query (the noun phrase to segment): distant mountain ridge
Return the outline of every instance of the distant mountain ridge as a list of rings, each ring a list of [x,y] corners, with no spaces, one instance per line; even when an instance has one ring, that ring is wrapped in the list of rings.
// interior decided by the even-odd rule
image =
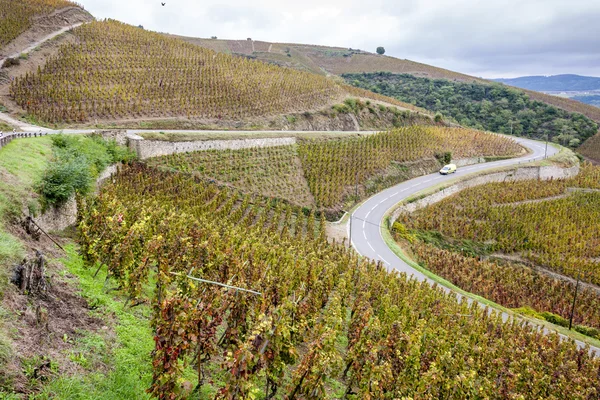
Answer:
[[[531,90],[544,92],[569,91],[585,91],[600,90],[600,77],[595,77],[583,76],[572,74],[562,74],[564,75],[546,76],[528,76],[509,79],[493,79],[494,81],[521,88]]]

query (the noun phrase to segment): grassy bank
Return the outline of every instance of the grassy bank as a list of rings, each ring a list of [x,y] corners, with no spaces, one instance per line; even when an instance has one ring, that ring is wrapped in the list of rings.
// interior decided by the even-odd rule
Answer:
[[[94,309],[91,313],[104,322],[106,329],[102,329],[98,332],[87,332],[77,339],[71,353],[81,367],[76,373],[55,377],[34,399],[76,399],[80,400],[105,399],[149,399],[144,390],[149,387],[152,376],[149,356],[154,346],[149,320],[151,312],[150,306],[143,304],[131,309],[125,306],[125,298],[109,288],[105,287],[106,273],[102,271],[94,278],[95,269],[85,267],[75,245],[69,245],[67,249],[67,257],[61,260],[67,274],[73,275],[72,282],[80,288],[80,293]]]
[[[28,208],[34,214],[39,208],[38,197],[33,188],[47,166],[52,154],[52,143],[50,137],[28,138],[14,140],[0,150],[0,265],[2,274],[6,274],[6,264],[22,257],[25,251],[19,240],[6,229],[6,223],[10,220],[19,216],[24,208]]]

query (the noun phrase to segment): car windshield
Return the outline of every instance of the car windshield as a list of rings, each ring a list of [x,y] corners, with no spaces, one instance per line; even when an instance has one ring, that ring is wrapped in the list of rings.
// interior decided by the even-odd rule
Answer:
[[[441,170],[446,171],[450,169],[451,168],[447,167],[445,167]]]

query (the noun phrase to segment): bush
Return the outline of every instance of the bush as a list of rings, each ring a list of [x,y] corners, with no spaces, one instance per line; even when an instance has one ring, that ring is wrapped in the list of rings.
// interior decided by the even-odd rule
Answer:
[[[67,160],[64,156],[60,156],[52,162],[46,170],[38,187],[38,192],[42,195],[43,201],[43,205],[45,208],[50,205],[57,206],[64,204],[76,193],[87,194],[90,190],[94,181],[93,177],[90,170],[90,166],[86,158],[82,156],[78,156]]]
[[[384,47],[380,47],[382,46],[378,47],[377,48],[376,50],[377,54],[381,55],[385,54],[385,50]]]
[[[6,68],[13,67],[11,66],[16,66],[20,65],[20,60],[17,58],[7,58],[4,63],[3,66]]]
[[[588,327],[579,325],[577,325],[574,329],[578,332],[582,334],[593,338],[600,339],[600,330],[595,328]]]
[[[452,159],[452,153],[450,152],[443,152],[445,153],[441,153],[435,154],[435,158],[443,165],[447,165],[447,164],[451,163]]]
[[[539,315],[547,321],[552,323],[563,327],[567,327],[569,326],[569,322],[567,319],[560,316],[552,313],[550,312],[543,312]]]
[[[86,194],[92,189],[95,179],[108,165],[119,162],[128,162],[135,159],[135,154],[123,147],[117,145],[115,141],[106,141],[100,135],[80,136],[57,135],[52,137],[54,152],[54,158],[49,165],[37,187],[37,191],[41,194],[43,207],[63,205],[74,193]]]

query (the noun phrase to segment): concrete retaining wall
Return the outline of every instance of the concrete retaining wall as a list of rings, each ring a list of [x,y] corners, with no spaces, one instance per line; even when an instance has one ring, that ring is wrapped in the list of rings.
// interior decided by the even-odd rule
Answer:
[[[292,145],[296,143],[296,138],[292,137],[274,138],[241,139],[231,140],[212,140],[181,142],[174,142],[146,140],[137,135],[128,134],[128,145],[131,150],[135,151],[140,159],[144,159],[178,153],[209,150],[224,150],[229,149],[233,150],[258,147],[271,147],[288,145]]]
[[[468,188],[493,182],[516,181],[539,179],[543,180],[572,178],[578,174],[580,169],[579,165],[569,168],[563,168],[556,166],[526,167],[516,168],[511,170],[487,174],[463,181],[414,202],[403,205],[397,209],[392,213],[391,220],[395,222],[401,213],[411,213],[432,204],[434,204],[463,190]]]

